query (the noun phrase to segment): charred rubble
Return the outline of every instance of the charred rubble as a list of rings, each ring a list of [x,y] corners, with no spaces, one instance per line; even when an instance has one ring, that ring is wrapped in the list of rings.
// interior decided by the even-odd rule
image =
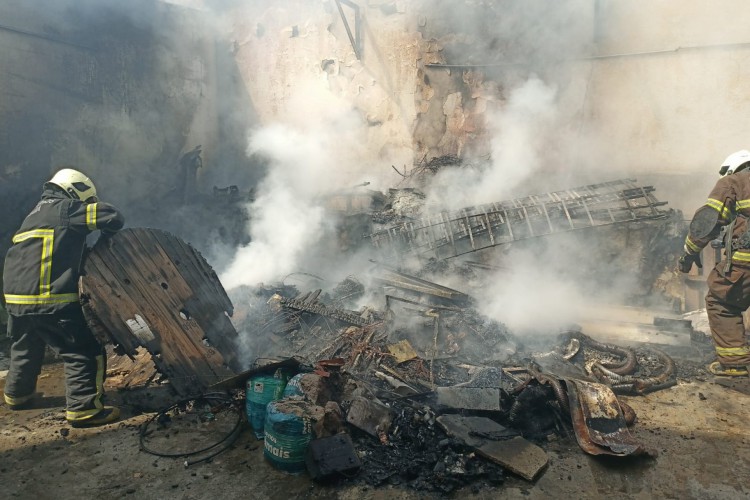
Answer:
[[[251,336],[262,340],[249,348],[261,359],[279,360],[291,355],[312,373],[324,374],[319,383],[329,386],[330,399],[340,407],[362,464],[358,475],[339,476],[339,480],[361,482],[374,487],[389,484],[401,484],[421,490],[448,492],[467,485],[501,484],[508,473],[532,480],[544,470],[547,460],[543,447],[551,439],[577,437],[585,453],[619,456],[638,455],[652,456],[655,452],[635,441],[627,429],[637,421],[636,413],[616,395],[640,395],[672,386],[677,376],[675,360],[661,350],[652,347],[628,348],[600,342],[575,329],[552,333],[555,340],[545,353],[534,352],[504,325],[481,315],[472,305],[472,298],[454,290],[450,298],[446,288],[399,272],[400,281],[419,280],[424,292],[387,296],[383,310],[366,307],[356,310],[343,309],[341,297],[358,296],[363,292],[356,277],[347,277],[330,296],[319,290],[301,293],[293,286],[270,286],[236,291],[251,310],[237,326],[240,332],[253,332]],[[352,410],[353,400],[335,390],[344,384],[330,382],[335,379],[350,381],[368,393],[367,415],[379,414],[388,424],[380,428]],[[380,282],[391,283],[395,276],[390,271]]]
[[[368,201],[343,197],[337,201],[357,214],[350,222],[360,229],[377,221],[390,225],[390,230],[370,233],[368,238],[387,255],[415,254],[421,264],[414,273],[393,263],[373,265],[365,277],[349,276],[327,291],[320,288],[301,290],[284,282],[235,288],[227,295],[210,266],[190,245],[163,231],[139,229],[122,231],[90,253],[80,289],[88,322],[99,336],[135,362],[129,369],[143,385],[168,385],[183,402],[158,414],[156,430],[165,430],[190,408],[202,408],[198,420],[220,421],[215,412],[231,411],[233,416],[224,419],[233,439],[237,436],[236,417],[245,386],[252,376],[284,373],[284,377],[300,376],[299,393],[279,400],[279,407],[311,422],[314,437],[308,451],[321,456],[306,465],[313,479],[324,481],[355,481],[374,487],[399,483],[420,490],[447,493],[464,486],[500,485],[509,474],[533,482],[549,463],[544,447],[553,438],[575,439],[584,453],[619,457],[655,455],[628,432],[638,416],[618,395],[636,396],[669,387],[691,370],[653,346],[634,348],[600,342],[575,326],[547,333],[547,345],[532,344],[501,323],[481,314],[472,295],[440,284],[441,277],[460,276],[465,283],[478,283],[491,265],[481,261],[455,260],[451,257],[497,245],[598,226],[668,224],[673,214],[662,210],[651,189],[624,180],[467,209],[458,214],[444,214],[439,221],[418,215],[419,192],[409,190],[399,213],[415,210],[410,216],[394,218],[382,211],[368,211]],[[234,391],[235,401],[195,401],[213,391]],[[379,198],[383,211],[394,210],[396,196],[389,205]],[[111,295],[118,296],[118,309],[111,307]],[[251,422],[257,437],[264,431]],[[222,450],[232,442],[221,438]]]

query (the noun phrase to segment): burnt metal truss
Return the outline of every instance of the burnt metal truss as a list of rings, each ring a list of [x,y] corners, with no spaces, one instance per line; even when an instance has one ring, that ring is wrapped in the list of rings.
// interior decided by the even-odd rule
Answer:
[[[328,317],[353,325],[364,327],[372,323],[359,315],[345,310],[326,306],[326,305],[316,300],[321,291],[321,289],[312,294],[308,294],[302,297],[292,299],[278,298],[279,305],[287,308]]]
[[[565,190],[461,209],[453,212],[446,211],[396,225],[369,235],[373,245],[388,254],[412,253],[418,256],[445,259],[512,242],[562,232],[601,226],[666,218],[669,212],[658,208],[667,204],[654,198],[652,186],[638,186],[635,179],[623,179]]]

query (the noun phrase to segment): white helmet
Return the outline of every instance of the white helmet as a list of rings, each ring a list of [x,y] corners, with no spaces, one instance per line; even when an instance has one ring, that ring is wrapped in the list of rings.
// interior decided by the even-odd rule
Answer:
[[[750,151],[746,150],[740,150],[730,155],[723,162],[719,173],[723,176],[730,175],[746,167],[748,162],[750,162]]]
[[[86,201],[92,199],[96,200],[96,189],[92,181],[84,174],[76,170],[69,168],[63,168],[56,173],[47,183],[52,184],[59,187],[65,191],[71,198]]]

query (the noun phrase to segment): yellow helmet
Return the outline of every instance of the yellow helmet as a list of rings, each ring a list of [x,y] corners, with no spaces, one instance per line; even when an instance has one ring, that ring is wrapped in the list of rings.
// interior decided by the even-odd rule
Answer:
[[[74,169],[68,168],[62,168],[47,182],[63,189],[71,198],[86,201],[91,199],[96,200],[96,189],[92,181],[84,174]]]

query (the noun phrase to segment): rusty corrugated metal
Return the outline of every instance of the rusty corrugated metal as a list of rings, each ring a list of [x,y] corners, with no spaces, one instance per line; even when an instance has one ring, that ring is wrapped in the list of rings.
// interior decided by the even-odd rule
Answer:
[[[179,394],[190,395],[199,393],[221,380],[233,376],[239,371],[235,345],[237,333],[229,318],[234,309],[213,269],[195,249],[175,236],[160,230],[136,228],[123,230],[107,239],[100,240],[85,259],[84,270],[79,286],[86,319],[97,335],[118,345],[125,354],[135,357],[138,347],[145,347],[152,356],[154,363]]]
[[[566,379],[566,383],[571,417],[575,434],[580,447],[586,452],[593,455],[627,456],[634,455],[656,455],[655,451],[647,448],[635,440],[627,428],[626,420],[617,398],[610,388],[602,384],[580,380]]]

